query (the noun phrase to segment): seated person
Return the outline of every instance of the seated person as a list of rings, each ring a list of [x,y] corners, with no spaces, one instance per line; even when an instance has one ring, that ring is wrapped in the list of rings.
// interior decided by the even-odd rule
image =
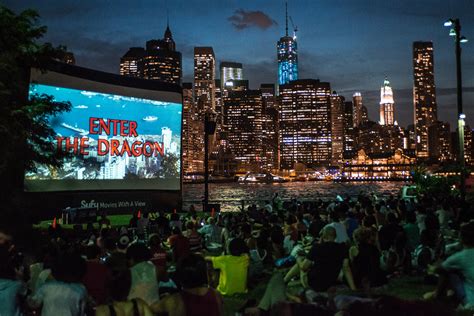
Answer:
[[[223,315],[223,301],[221,295],[215,290],[208,285],[207,270],[207,265],[203,257],[197,254],[191,254],[179,260],[176,272],[177,278],[182,287],[182,291],[165,297],[158,303],[154,304],[151,308],[155,314],[166,314],[170,316],[190,316],[199,315],[216,316]]]
[[[248,249],[243,240],[239,238],[234,238],[229,243],[229,251],[230,255],[226,255],[214,257],[206,257],[206,260],[211,261],[214,269],[220,269],[219,282],[217,289],[222,295],[231,295],[237,293],[247,293],[247,278],[249,263]]]
[[[190,246],[189,239],[184,236],[183,235],[181,231],[178,227],[174,227],[172,230],[172,234],[168,239],[168,244],[171,249],[172,249],[173,259],[174,262],[178,262],[182,257],[187,256],[190,252]]]
[[[337,280],[341,269],[351,289],[356,289],[353,279],[348,257],[348,251],[345,244],[335,242],[336,238],[336,230],[331,226],[326,226],[322,231],[322,243],[314,243],[306,259],[299,261],[288,273],[285,277],[285,281],[289,281],[293,277],[298,275],[302,271],[307,273],[307,285],[316,292],[326,291],[331,287],[337,284]],[[305,280],[302,280],[303,285],[305,285]]]
[[[461,239],[464,249],[450,256],[440,265],[435,267],[431,266],[430,271],[438,273],[440,276],[439,282],[436,291],[425,294],[425,298],[438,298],[446,294],[446,291],[449,287],[453,290],[458,301],[467,308],[474,308],[474,243],[474,220],[461,226],[461,232],[460,230]]]
[[[154,264],[150,261],[151,257],[151,254],[148,248],[144,244],[136,243],[130,246],[127,250],[127,258],[131,273],[131,286],[128,297],[129,300],[136,298],[143,299],[149,306],[159,300],[159,271]]]
[[[135,298],[130,300],[127,297],[131,287],[132,279],[131,274],[129,270],[125,270],[114,276],[108,283],[108,291],[112,300],[111,304],[105,305],[101,305],[96,308],[96,316],[114,316],[118,315],[129,316],[151,316],[152,314],[147,304],[139,298]]]
[[[380,253],[375,244],[375,237],[371,230],[364,227],[360,227],[355,230],[353,234],[353,238],[356,244],[350,248],[349,253],[354,281],[358,287],[365,286],[379,286],[386,283],[385,275],[380,266]]]
[[[86,270],[86,264],[84,259],[78,254],[62,254],[54,261],[52,272],[54,279],[45,283],[31,296],[28,299],[29,306],[34,309],[41,307],[41,315],[84,315],[87,298],[87,290],[81,282]]]

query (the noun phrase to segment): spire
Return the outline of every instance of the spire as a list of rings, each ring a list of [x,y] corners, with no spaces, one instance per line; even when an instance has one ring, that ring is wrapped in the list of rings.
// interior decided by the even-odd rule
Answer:
[[[285,13],[286,11],[285,16],[286,27],[285,30],[285,36],[288,36],[288,16],[287,1],[285,1]]]
[[[168,39],[172,39],[172,35],[171,31],[169,27],[169,12],[167,8],[167,28],[166,28],[164,36],[165,40]]]

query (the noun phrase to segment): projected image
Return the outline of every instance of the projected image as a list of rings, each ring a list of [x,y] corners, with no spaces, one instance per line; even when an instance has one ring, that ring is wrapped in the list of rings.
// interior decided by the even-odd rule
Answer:
[[[39,165],[36,172],[26,174],[26,180],[128,180],[132,183],[142,179],[159,179],[172,180],[164,189],[175,189],[180,177],[181,115],[182,104],[87,91],[37,84],[31,84],[29,94],[52,94],[57,101],[71,101],[72,110],[50,118],[50,123],[56,134],[55,143],[56,150],[70,153],[62,168],[58,169],[43,165]]]

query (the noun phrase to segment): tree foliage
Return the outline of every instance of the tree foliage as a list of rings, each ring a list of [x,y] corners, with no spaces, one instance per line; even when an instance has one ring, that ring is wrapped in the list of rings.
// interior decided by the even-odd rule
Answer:
[[[56,102],[51,95],[29,95],[29,76],[31,67],[45,71],[49,61],[63,59],[65,52],[65,47],[54,47],[49,43],[42,43],[41,38],[45,35],[47,27],[38,25],[39,14],[32,10],[27,10],[18,14],[0,5],[0,137],[3,149],[0,158],[0,176],[3,182],[8,184],[8,188],[2,191],[2,202],[11,198],[12,194],[20,192],[22,188],[24,170],[34,170],[36,162],[57,166],[61,164],[62,159],[53,148],[52,141],[55,133],[48,123],[48,118],[61,112],[70,110],[71,106],[69,102]]]

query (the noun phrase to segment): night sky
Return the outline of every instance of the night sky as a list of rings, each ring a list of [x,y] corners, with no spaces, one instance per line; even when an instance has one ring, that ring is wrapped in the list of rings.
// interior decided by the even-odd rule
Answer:
[[[456,117],[456,89],[454,42],[448,35],[449,29],[443,26],[443,22],[450,17],[459,17],[462,25],[462,34],[471,40],[463,46],[463,69],[464,107],[468,122],[474,128],[474,0],[289,0],[289,13],[298,28],[299,72],[301,78],[313,78],[331,82],[331,88],[347,98],[351,98],[353,91],[361,91],[371,119],[378,122],[379,94],[385,75],[389,79],[394,91],[396,118],[403,127],[413,123],[412,87],[413,81],[412,42],[418,40],[433,41],[435,54],[435,75],[438,103],[438,118],[451,123],[453,130]],[[170,17],[170,27],[178,49],[183,54],[184,82],[193,80],[193,46],[213,46],[217,61],[234,61],[244,63],[244,77],[250,80],[251,87],[256,88],[262,83],[275,83],[277,79],[276,42],[285,33],[284,1],[276,0],[259,1],[255,0],[240,1],[226,0],[125,1],[121,0],[83,0],[79,1],[63,0],[2,0],[0,2],[16,12],[31,7],[41,14],[41,23],[48,26],[47,40],[56,45],[65,45],[75,54],[78,65],[110,72],[118,73],[120,57],[132,46],[144,46],[147,39],[162,38],[166,25],[167,9]]]

